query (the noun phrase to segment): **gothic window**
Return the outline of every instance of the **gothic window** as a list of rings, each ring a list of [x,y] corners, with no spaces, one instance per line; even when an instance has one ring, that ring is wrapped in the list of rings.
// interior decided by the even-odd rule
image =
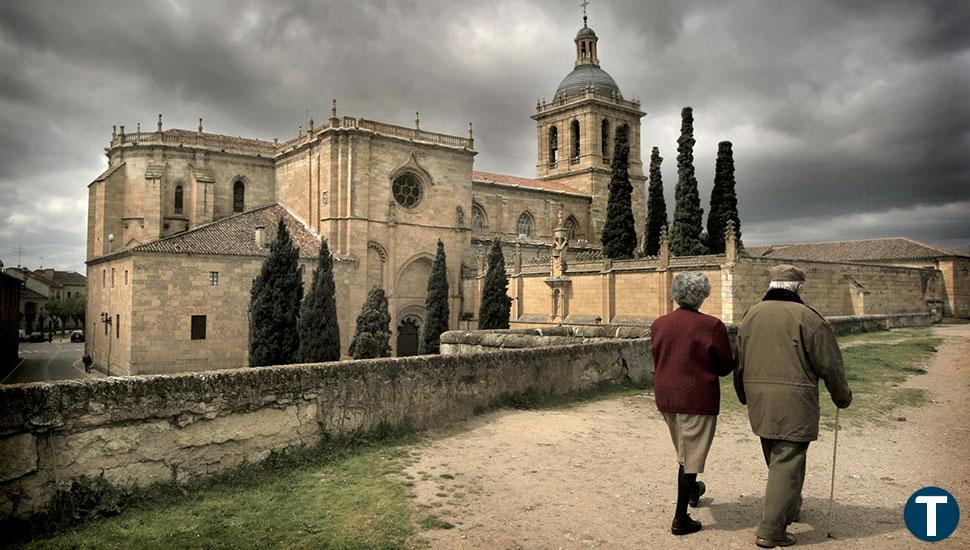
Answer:
[[[485,211],[477,204],[472,204],[472,228],[474,233],[483,233],[485,229],[486,221]]]
[[[422,191],[421,182],[415,174],[408,172],[404,172],[393,181],[392,189],[393,195],[397,203],[405,208],[414,208],[420,202],[422,195]]]
[[[523,212],[518,219],[516,227],[516,232],[518,235],[531,236],[533,231],[534,223],[532,216],[527,212]]]
[[[554,165],[557,161],[558,149],[558,130],[556,126],[552,126],[549,130],[549,163]]]
[[[239,213],[244,211],[245,207],[245,185],[242,180],[238,180],[234,183],[233,190],[233,213]]]
[[[580,158],[580,125],[577,120],[573,120],[571,124],[571,137],[572,141],[571,160],[576,161]]]
[[[175,189],[174,198],[174,214],[183,214],[183,189],[182,185],[177,185]]]
[[[568,241],[575,241],[578,224],[576,219],[570,215],[564,223],[564,226],[566,229]]]
[[[609,151],[610,129],[610,125],[608,120],[604,119],[601,124],[601,131],[602,153],[604,160],[608,159],[610,155]]]

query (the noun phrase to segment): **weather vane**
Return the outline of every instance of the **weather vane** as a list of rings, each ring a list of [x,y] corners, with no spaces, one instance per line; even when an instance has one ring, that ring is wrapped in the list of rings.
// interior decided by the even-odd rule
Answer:
[[[583,9],[584,17],[583,15],[584,22],[584,26],[586,26],[587,20],[587,7],[589,4],[589,0],[583,0],[580,5]]]

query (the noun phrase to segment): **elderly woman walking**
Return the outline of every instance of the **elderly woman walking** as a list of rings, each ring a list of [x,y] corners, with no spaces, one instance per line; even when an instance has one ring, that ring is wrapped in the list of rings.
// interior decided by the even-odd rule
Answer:
[[[677,500],[671,531],[675,535],[684,535],[700,531],[702,523],[692,519],[687,511],[688,503],[695,508],[699,503],[699,499],[706,489],[703,483],[696,481],[697,474],[702,473],[714,436],[720,401],[719,377],[729,374],[735,367],[726,328],[719,319],[699,312],[699,308],[710,292],[710,282],[702,272],[683,272],[674,277],[671,294],[680,307],[671,313],[658,318],[651,327],[652,347],[654,363],[654,386],[656,405],[667,423],[676,452],[679,465]]]

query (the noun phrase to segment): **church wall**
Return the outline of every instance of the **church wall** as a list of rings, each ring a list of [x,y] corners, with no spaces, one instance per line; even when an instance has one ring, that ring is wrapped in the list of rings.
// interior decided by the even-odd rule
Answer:
[[[305,221],[313,230],[317,231],[317,220],[311,219],[310,206],[316,199],[310,186],[317,178],[313,178],[317,162],[329,164],[328,157],[325,153],[329,140],[322,144],[318,143],[309,155],[305,148],[276,160],[274,171],[275,182],[274,199],[284,205],[299,218]]]
[[[559,204],[563,205],[563,219],[573,216],[577,221],[577,239],[599,240],[589,238],[589,206],[590,202],[588,198],[502,186],[483,184],[473,184],[473,199],[486,213],[486,226],[482,236],[486,238],[499,234],[501,239],[514,240],[518,239],[517,226],[518,219],[523,212],[528,211],[532,216],[535,224],[532,236],[539,238],[552,238],[554,229],[558,222]]]
[[[970,318],[970,260],[962,257],[939,261],[939,267],[942,273],[943,283],[945,287],[947,305],[949,309],[947,313],[954,316],[964,318]]]
[[[801,294],[806,303],[826,316],[869,314],[897,314],[923,312],[927,311],[927,299],[943,299],[942,282],[926,287],[929,280],[939,280],[942,272],[935,270],[879,265],[840,263],[742,257],[733,269],[733,288],[735,321],[740,319],[745,310],[762,299],[768,284],[767,270],[774,265],[790,263],[804,270],[807,278]],[[863,310],[858,312],[858,306],[853,306],[852,294],[854,286],[847,277],[861,284],[869,292],[862,297]],[[924,294],[924,288],[929,288],[929,295]]]
[[[86,306],[86,328],[85,349],[99,369],[112,375],[126,375],[135,374],[130,369],[133,318],[131,317],[134,276],[133,264],[131,256],[122,256],[91,265],[87,267]],[[102,321],[102,313],[107,313],[111,320],[110,326]]]

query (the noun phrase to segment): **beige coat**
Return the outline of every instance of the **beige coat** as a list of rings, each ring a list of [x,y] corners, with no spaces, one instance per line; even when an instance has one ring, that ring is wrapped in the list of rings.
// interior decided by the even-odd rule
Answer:
[[[800,442],[816,440],[818,435],[819,413],[818,379],[823,380],[835,404],[842,409],[850,404],[852,395],[847,383],[840,351],[831,326],[814,310],[796,301],[766,300],[751,307],[745,312],[738,330],[739,365],[735,375],[735,387],[742,403],[746,403],[753,433],[763,438]]]

